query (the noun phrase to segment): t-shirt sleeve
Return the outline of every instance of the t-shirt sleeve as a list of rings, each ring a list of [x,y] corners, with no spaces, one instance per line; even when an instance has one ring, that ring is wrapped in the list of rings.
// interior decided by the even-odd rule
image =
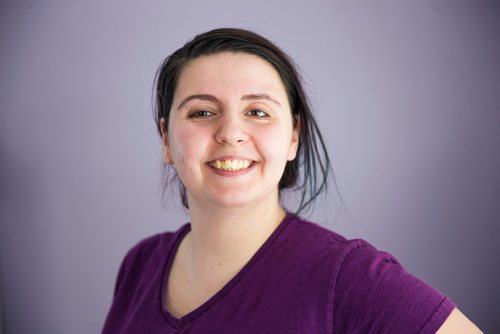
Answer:
[[[434,333],[439,329],[456,305],[449,299],[429,285],[406,272],[394,257],[387,253],[379,251],[367,243],[360,241],[360,246],[350,251],[341,264],[335,284],[334,295],[333,325],[334,333]]]
[[[116,278],[114,289],[113,299],[114,298],[115,298],[121,286],[122,281],[126,271],[127,271],[127,256],[125,256],[122,261],[119,268]]]
[[[143,240],[130,249],[125,256],[120,265],[115,283],[113,299],[103,327],[102,333],[117,333],[119,327],[123,324],[123,320],[127,317],[134,304],[134,299],[140,290],[141,280],[143,276],[152,278],[153,274],[148,274],[146,270],[152,267],[156,269],[158,265],[148,266],[148,261],[152,261],[153,255],[157,249],[159,237],[154,236]]]

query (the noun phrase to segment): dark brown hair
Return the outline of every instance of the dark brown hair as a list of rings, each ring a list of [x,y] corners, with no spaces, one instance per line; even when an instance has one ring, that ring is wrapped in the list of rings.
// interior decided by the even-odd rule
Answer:
[[[259,56],[274,66],[281,78],[288,96],[294,127],[299,118],[299,143],[297,157],[292,161],[288,161],[278,186],[280,191],[287,188],[294,188],[300,192],[300,199],[296,213],[300,212],[307,208],[322,191],[326,189],[331,166],[330,160],[325,145],[301,83],[301,79],[291,58],[279,48],[267,39],[253,32],[247,30],[230,28],[223,28],[209,31],[197,36],[165,59],[156,73],[154,87],[154,116],[158,131],[162,134],[161,119],[164,118],[168,129],[169,114],[178,79],[182,70],[187,63],[201,56],[211,55],[226,52],[242,52]],[[182,203],[188,209],[186,190],[183,184],[179,182]],[[179,178],[174,173],[174,178]]]

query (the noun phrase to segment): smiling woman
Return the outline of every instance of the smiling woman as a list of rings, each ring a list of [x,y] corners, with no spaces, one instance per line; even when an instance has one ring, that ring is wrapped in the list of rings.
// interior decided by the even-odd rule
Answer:
[[[246,31],[234,29],[217,29],[205,34],[200,35],[167,58],[159,69],[156,79],[156,100],[155,117],[158,130],[163,136],[162,127],[168,127],[169,117],[173,101],[180,75],[188,63],[198,58],[225,52],[240,53],[257,56],[271,65],[279,75],[281,83],[285,89],[287,96],[287,102],[293,117],[293,126],[298,129],[300,138],[297,158],[287,163],[285,169],[278,186],[279,190],[295,186],[301,189],[297,213],[303,212],[326,187],[328,176],[331,170],[330,163],[323,140],[311,111],[298,74],[290,58],[281,50],[269,41],[256,34]],[[180,183],[182,204],[188,209],[187,193],[184,185]],[[265,97],[272,98],[266,93],[244,95],[241,99],[255,99]],[[202,95],[204,100],[216,102],[216,96],[207,94],[195,94],[192,98]],[[303,171],[299,182],[299,168]],[[177,177],[177,173],[173,173],[174,181]],[[162,126],[162,120],[167,123]],[[302,122],[296,122],[300,118]],[[179,104],[178,109],[183,106]],[[202,111],[207,115],[207,111]]]
[[[181,181],[187,190],[187,200],[191,214],[210,208],[262,208],[269,212],[277,212],[279,198],[277,185],[283,174],[287,161],[291,161],[295,158],[298,146],[298,130],[294,126],[286,92],[277,71],[269,63],[257,56],[246,53],[222,53],[200,57],[189,62],[181,72],[173,100],[173,110],[169,113],[168,130],[162,117],[162,133],[165,151],[165,162],[174,165]]]
[[[178,332],[201,333],[432,333],[436,332],[471,333],[480,331],[457,310],[453,302],[431,287],[408,273],[390,254],[378,251],[364,240],[350,240],[299,217],[298,213],[309,206],[324,189],[331,167],[322,139],[292,62],[279,48],[259,35],[240,29],[218,29],[200,35],[172,54],[160,67],[156,80],[156,120],[163,145],[165,165],[174,170],[179,179],[183,201],[192,221],[176,231],[159,234],[142,241],[130,250],[120,268],[113,302],[103,329],[103,333],[171,333]],[[286,211],[279,192],[291,187],[302,193],[297,213]]]

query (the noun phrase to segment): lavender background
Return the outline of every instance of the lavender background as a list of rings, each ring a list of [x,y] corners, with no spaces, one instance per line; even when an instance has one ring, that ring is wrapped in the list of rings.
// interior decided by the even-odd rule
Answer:
[[[334,196],[320,201],[310,218],[349,237],[364,237],[379,248],[392,252],[410,271],[451,297],[462,310],[486,332],[500,332],[500,227],[500,6],[498,1],[469,0],[401,1],[278,1],[211,1],[207,2],[131,1],[4,1],[0,5],[0,308],[2,333],[99,333],[111,300],[118,265],[127,250],[141,238],[160,231],[175,229],[188,219],[174,199],[164,206],[160,197],[160,144],[151,115],[150,97],[154,72],[162,59],[197,33],[220,26],[234,26],[252,29],[272,39],[290,53],[303,70],[308,89],[332,156],[339,187],[348,211],[340,211]]]

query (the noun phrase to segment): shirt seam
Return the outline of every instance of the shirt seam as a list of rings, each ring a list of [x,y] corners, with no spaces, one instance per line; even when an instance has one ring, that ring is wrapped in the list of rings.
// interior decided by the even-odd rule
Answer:
[[[331,297],[329,300],[328,310],[330,310],[328,316],[332,318],[328,322],[331,327],[328,331],[329,333],[333,333],[334,327],[334,321],[335,309],[334,311],[336,293],[336,289],[339,277],[343,266],[346,260],[352,252],[358,249],[365,248],[369,248],[370,246],[365,244],[362,239],[356,239],[352,241],[353,247],[347,251],[341,261],[336,272],[336,276],[333,283],[331,290]]]

